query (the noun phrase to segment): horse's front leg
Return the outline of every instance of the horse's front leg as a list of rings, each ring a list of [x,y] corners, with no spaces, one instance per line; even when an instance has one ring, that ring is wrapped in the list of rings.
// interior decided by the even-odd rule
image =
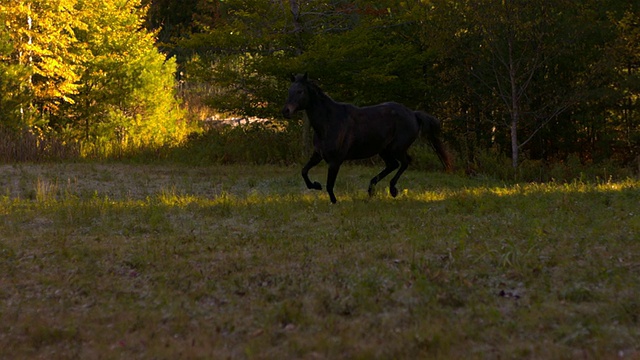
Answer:
[[[322,190],[322,185],[318,182],[311,182],[308,176],[309,170],[318,164],[322,159],[321,153],[315,151],[314,152],[309,160],[302,170],[302,176],[308,189]]]
[[[341,162],[335,161],[337,162],[333,162],[329,163],[329,166],[327,180],[327,191],[329,195],[331,201],[334,205],[337,201],[333,191],[338,172],[341,165]]]

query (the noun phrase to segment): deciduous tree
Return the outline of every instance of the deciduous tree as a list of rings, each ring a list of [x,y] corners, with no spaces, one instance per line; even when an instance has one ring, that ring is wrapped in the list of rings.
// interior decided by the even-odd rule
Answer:
[[[0,49],[0,69],[9,75],[0,86],[18,88],[3,95],[3,102],[14,105],[3,111],[13,114],[13,123],[20,122],[19,126],[34,127],[61,132],[72,138],[88,141],[119,141],[131,143],[152,143],[165,141],[181,133],[182,126],[174,93],[175,62],[161,54],[156,48],[154,34],[142,28],[145,12],[139,1],[113,0],[36,0],[28,2],[13,0],[4,0],[0,7],[4,22],[0,33],[7,41]],[[20,119],[16,114],[15,107],[19,107]]]

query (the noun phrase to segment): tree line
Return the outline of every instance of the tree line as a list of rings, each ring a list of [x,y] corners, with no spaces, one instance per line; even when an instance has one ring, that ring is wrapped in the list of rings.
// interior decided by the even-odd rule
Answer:
[[[156,0],[126,1],[64,0],[32,1],[29,6],[15,0],[3,0],[0,25],[0,91],[0,114],[3,124],[36,126],[87,138],[141,138],[162,141],[184,134],[184,117],[174,95],[175,84],[181,84],[189,94],[216,110],[240,115],[278,118],[290,74],[307,72],[336,100],[366,105],[392,100],[432,113],[443,120],[445,138],[462,160],[472,167],[482,152],[509,157],[514,168],[524,160],[562,161],[573,155],[588,163],[612,159],[624,165],[636,160],[640,149],[640,10],[634,1],[558,0],[525,1],[384,0],[375,2],[356,0]]]
[[[447,138],[468,162],[475,162],[474,153],[487,149],[511,157],[514,168],[524,159],[562,160],[573,153],[585,162],[613,158],[624,163],[637,159],[640,142],[640,117],[638,97],[640,93],[640,11],[634,1],[601,2],[593,0],[491,1],[451,1],[447,0],[379,1],[247,1],[229,0],[214,2],[193,0],[187,4],[170,0],[151,1],[149,25],[159,27],[164,51],[177,57],[184,71],[186,81],[211,84],[218,90],[208,99],[213,106],[254,115],[275,116],[287,85],[284,80],[288,72],[308,72],[336,99],[362,105],[392,100],[432,112],[443,119]]]

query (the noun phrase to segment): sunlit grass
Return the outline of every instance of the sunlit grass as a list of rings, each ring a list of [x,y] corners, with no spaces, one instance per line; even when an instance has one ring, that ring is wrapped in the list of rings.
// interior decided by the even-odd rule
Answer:
[[[384,182],[379,183],[376,196],[369,199],[365,186],[378,169],[345,165],[336,184],[337,205],[330,204],[327,193],[306,190],[296,167],[223,166],[203,167],[65,164],[4,166],[0,189],[0,346],[8,357],[19,358],[81,357],[295,358],[464,358],[552,358],[637,356],[640,345],[640,241],[640,181],[505,184],[487,179],[469,179],[447,174],[410,171],[400,180],[401,195],[392,199]],[[320,168],[311,177],[323,179],[327,168]]]

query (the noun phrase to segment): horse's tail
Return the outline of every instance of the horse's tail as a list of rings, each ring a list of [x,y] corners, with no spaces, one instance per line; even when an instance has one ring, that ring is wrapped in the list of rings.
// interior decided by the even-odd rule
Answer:
[[[452,165],[450,156],[440,138],[441,128],[440,120],[422,111],[414,111],[415,115],[423,135],[426,135],[444,167],[447,171],[451,170]]]

